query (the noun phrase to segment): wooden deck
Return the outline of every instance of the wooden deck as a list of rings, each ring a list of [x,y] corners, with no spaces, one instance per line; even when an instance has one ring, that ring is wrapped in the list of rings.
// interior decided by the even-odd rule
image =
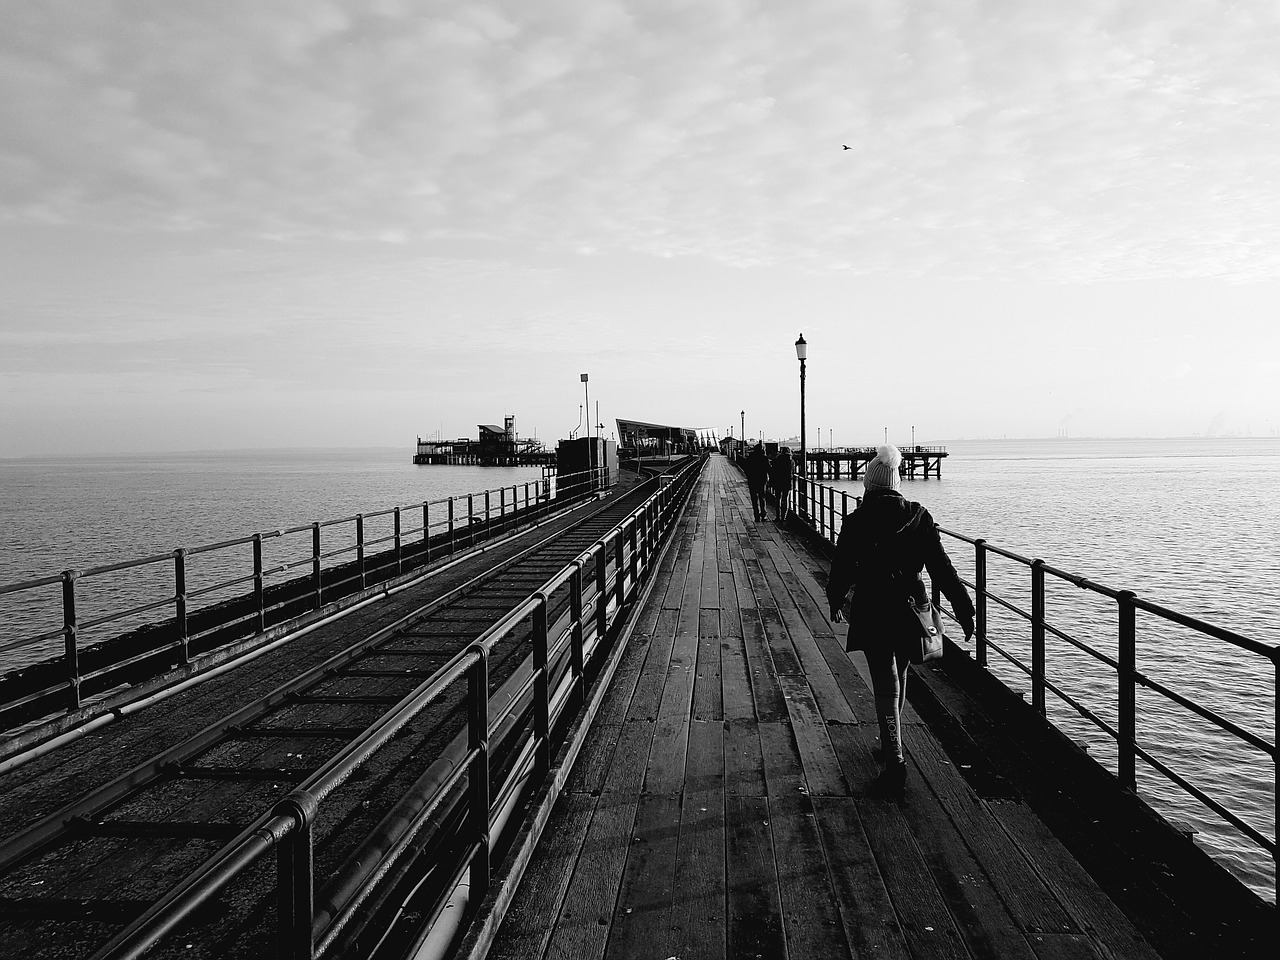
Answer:
[[[724,459],[713,456],[662,567],[606,697],[488,954],[491,958],[642,958],[646,960],[740,958],[1151,958],[1178,955],[1178,931],[1170,931],[1159,951],[1091,877],[1005,779],[989,774],[998,788],[979,792],[971,785],[974,757],[952,759],[913,710],[905,719],[909,774],[906,797],[898,802],[867,796],[878,730],[862,656],[848,657],[827,615],[820,581],[827,567],[799,537],[772,522],[753,523],[744,483]],[[1218,956],[1207,938],[1189,940],[1185,956]]]

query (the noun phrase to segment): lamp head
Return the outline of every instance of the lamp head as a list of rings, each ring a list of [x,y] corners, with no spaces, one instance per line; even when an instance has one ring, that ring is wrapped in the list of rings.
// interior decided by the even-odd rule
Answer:
[[[795,347],[798,360],[803,361],[807,359],[807,344],[802,333],[795,343]]]

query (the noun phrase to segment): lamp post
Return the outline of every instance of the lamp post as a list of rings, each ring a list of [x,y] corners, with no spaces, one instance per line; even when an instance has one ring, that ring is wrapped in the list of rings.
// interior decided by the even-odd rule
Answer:
[[[584,411],[587,418],[590,418],[590,407],[588,381],[588,373],[581,373],[580,379],[584,386],[584,396],[585,404]],[[594,444],[589,444],[589,470],[591,481],[592,489],[594,489],[595,472],[595,457]],[[584,423],[587,430],[587,438],[590,442],[590,425],[588,420]]]
[[[745,428],[745,410],[740,410],[740,428],[741,426],[740,434],[742,442],[744,448],[743,452],[745,453],[745,443],[746,439]]]
[[[805,437],[806,432],[805,421],[805,384],[806,372],[807,344],[802,333],[795,343],[796,354],[800,365],[800,475],[802,483],[807,476],[807,455]]]

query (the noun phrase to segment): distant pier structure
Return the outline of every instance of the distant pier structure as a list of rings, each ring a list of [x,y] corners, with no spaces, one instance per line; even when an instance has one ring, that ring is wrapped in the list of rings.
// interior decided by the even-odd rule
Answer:
[[[514,415],[504,417],[504,426],[479,424],[477,439],[463,438],[455,440],[425,439],[418,437],[413,463],[422,464],[500,466],[555,465],[556,452],[546,450],[541,442],[535,439],[520,439],[516,431],[516,421]]]
[[[863,476],[867,465],[876,455],[876,447],[845,447],[808,450],[806,458],[809,464],[809,477],[815,480],[856,480]],[[931,476],[941,479],[942,462],[948,455],[945,446],[933,446],[915,445],[900,448],[902,454],[901,475],[909,479],[927,479]]]

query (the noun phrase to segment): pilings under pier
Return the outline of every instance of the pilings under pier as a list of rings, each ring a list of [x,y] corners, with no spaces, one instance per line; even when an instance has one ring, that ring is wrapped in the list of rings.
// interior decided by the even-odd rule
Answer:
[[[868,464],[876,455],[876,447],[808,451],[806,456],[809,466],[809,476],[816,480],[856,480],[862,477]],[[927,479],[931,476],[941,479],[942,462],[948,455],[945,446],[915,446],[901,448],[902,460],[900,472],[903,477],[911,479]]]

